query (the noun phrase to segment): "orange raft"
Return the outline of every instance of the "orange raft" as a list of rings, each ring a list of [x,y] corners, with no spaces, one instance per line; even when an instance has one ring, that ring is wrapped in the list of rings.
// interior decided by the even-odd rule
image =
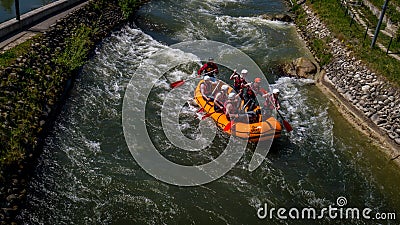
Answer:
[[[229,131],[223,131],[227,133],[241,138],[246,139],[251,142],[255,142],[269,140],[275,138],[277,138],[281,136],[282,127],[278,120],[274,117],[270,117],[265,120],[263,120],[262,116],[259,116],[257,122],[249,123],[235,122]],[[210,117],[214,120],[218,127],[223,130],[230,122],[224,113],[216,113],[214,109],[214,102],[207,102],[202,96],[200,90],[200,85],[205,81],[201,80],[197,86],[194,93],[194,98],[198,105],[203,108],[205,113],[212,113]],[[223,81],[218,81],[217,85],[213,85],[215,95],[220,91],[220,87],[225,84]],[[233,88],[229,87],[228,94],[233,91]],[[244,105],[243,99],[241,105]],[[259,106],[258,106],[255,110],[259,109]]]

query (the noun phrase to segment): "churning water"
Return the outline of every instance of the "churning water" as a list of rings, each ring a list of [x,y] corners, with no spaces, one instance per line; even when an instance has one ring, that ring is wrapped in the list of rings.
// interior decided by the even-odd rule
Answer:
[[[137,26],[127,26],[114,33],[99,46],[95,55],[83,69],[51,133],[46,139],[46,144],[28,191],[28,202],[19,217],[25,224],[286,224],[379,224],[379,221],[326,219],[314,220],[279,220],[276,215],[271,219],[259,220],[256,211],[266,203],[271,207],[299,208],[312,207],[319,209],[337,204],[336,199],[341,196],[347,199],[349,207],[370,208],[375,212],[400,212],[400,194],[398,190],[400,175],[397,168],[365,137],[349,126],[326,97],[313,85],[313,81],[274,77],[274,67],[279,63],[309,54],[298,38],[293,24],[265,20],[260,15],[279,13],[287,10],[282,1],[244,0],[209,0],[205,1],[193,0],[174,1],[170,0],[153,1],[140,9],[136,22]],[[205,185],[194,187],[178,187],[161,182],[149,175],[135,162],[125,142],[122,126],[122,105],[125,89],[134,73],[142,62],[156,52],[178,42],[197,39],[221,41],[241,49],[255,60],[270,81],[281,90],[282,112],[295,130],[291,133],[287,133],[273,144],[271,151],[259,168],[252,172],[247,170],[254,149],[254,145],[248,145],[246,152],[237,165],[220,179]],[[213,145],[205,151],[193,152],[180,151],[165,140],[159,118],[161,106],[170,83],[188,75],[179,70],[173,70],[153,88],[146,113],[147,130],[151,132],[153,142],[160,147],[162,154],[177,162],[197,161],[201,163],[215,158],[226,144],[227,136],[218,131]],[[195,137],[198,121],[196,109],[186,105],[180,112],[180,128],[190,137]],[[149,82],[145,77],[139,77],[136,83],[139,88]],[[385,224],[397,224],[399,221],[380,221]],[[230,72],[222,71],[222,76],[228,76]]]

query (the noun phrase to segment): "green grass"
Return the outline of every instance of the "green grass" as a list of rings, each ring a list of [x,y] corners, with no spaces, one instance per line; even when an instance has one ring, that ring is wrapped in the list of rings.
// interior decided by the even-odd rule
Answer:
[[[390,0],[386,11],[386,16],[389,16],[390,20],[394,23],[396,23],[400,22],[400,12],[397,11],[395,7],[400,5],[398,1]],[[385,2],[385,0],[369,0],[374,6],[381,10]]]
[[[332,54],[328,51],[329,47],[327,43],[330,41],[330,38],[327,38],[323,39],[314,39],[310,41],[310,46],[312,51],[319,62],[320,66],[323,66],[329,63],[332,57]],[[296,15],[296,22],[297,26],[302,27],[306,27],[307,23],[307,20],[306,15],[304,11],[299,5],[295,5],[293,9],[293,11]]]
[[[128,18],[132,16],[137,6],[138,1],[136,0],[118,0],[118,3],[122,11],[125,18]]]
[[[353,22],[352,26],[350,27],[351,16],[345,14],[345,10],[340,5],[339,1],[335,0],[314,0],[312,4],[307,2],[313,10],[313,11],[317,13],[321,19],[335,36],[337,38],[345,43],[347,47],[354,51],[355,55],[363,61],[373,70],[378,74],[385,76],[390,81],[400,87],[400,72],[399,68],[400,62],[388,55],[383,51],[376,47],[372,49],[370,48],[371,38],[367,37],[365,41],[363,41],[365,30],[362,26]],[[312,46],[313,50],[317,52],[316,54],[324,54],[324,46],[317,47],[320,45],[319,43],[316,47]],[[295,12],[300,18],[304,17],[304,12]],[[313,41],[317,43],[321,41],[315,40]],[[328,40],[321,40],[325,42]],[[387,45],[388,43],[383,44]]]
[[[68,38],[66,41],[67,45],[64,51],[58,54],[58,56],[55,61],[56,63],[61,65],[65,68],[69,68],[70,72],[75,70],[82,66],[85,62],[88,55],[89,50],[93,47],[94,43],[91,41],[91,37],[96,34],[97,28],[91,28],[87,26],[83,25],[75,29],[72,37]]]
[[[4,68],[12,64],[18,57],[23,55],[29,52],[30,46],[34,41],[37,37],[36,35],[34,39],[30,39],[2,53],[0,53],[0,69]]]
[[[357,9],[358,9],[362,15],[362,16],[360,15],[370,29],[377,26],[375,25],[377,24],[379,19],[371,12],[367,6],[363,5],[362,6],[356,7],[354,8]]]

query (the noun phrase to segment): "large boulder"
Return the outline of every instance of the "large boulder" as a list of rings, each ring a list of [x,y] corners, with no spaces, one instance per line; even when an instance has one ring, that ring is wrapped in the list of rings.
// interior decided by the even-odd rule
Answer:
[[[267,14],[263,14],[262,16],[261,14],[261,18],[265,19],[267,20],[276,21],[289,22],[287,23],[293,22],[293,18],[289,15],[287,14],[275,14],[271,15]]]
[[[283,66],[283,72],[289,76],[294,76],[300,78],[314,78],[314,77],[317,72],[317,66],[309,59],[302,57],[299,58],[294,60],[294,61]]]

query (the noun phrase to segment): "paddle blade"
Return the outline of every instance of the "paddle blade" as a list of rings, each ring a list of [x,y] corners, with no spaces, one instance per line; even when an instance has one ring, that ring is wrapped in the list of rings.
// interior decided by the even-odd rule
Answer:
[[[293,129],[289,123],[285,120],[283,120],[283,124],[285,128],[288,132],[291,132]]]
[[[211,116],[213,113],[208,113],[202,117],[202,121],[203,120]]]
[[[229,123],[225,126],[224,131],[226,131],[230,130],[233,124],[233,121],[229,121],[231,122]]]
[[[181,81],[178,81],[171,83],[170,87],[173,88],[179,87],[180,86],[184,84],[186,82],[183,80],[179,80]]]

